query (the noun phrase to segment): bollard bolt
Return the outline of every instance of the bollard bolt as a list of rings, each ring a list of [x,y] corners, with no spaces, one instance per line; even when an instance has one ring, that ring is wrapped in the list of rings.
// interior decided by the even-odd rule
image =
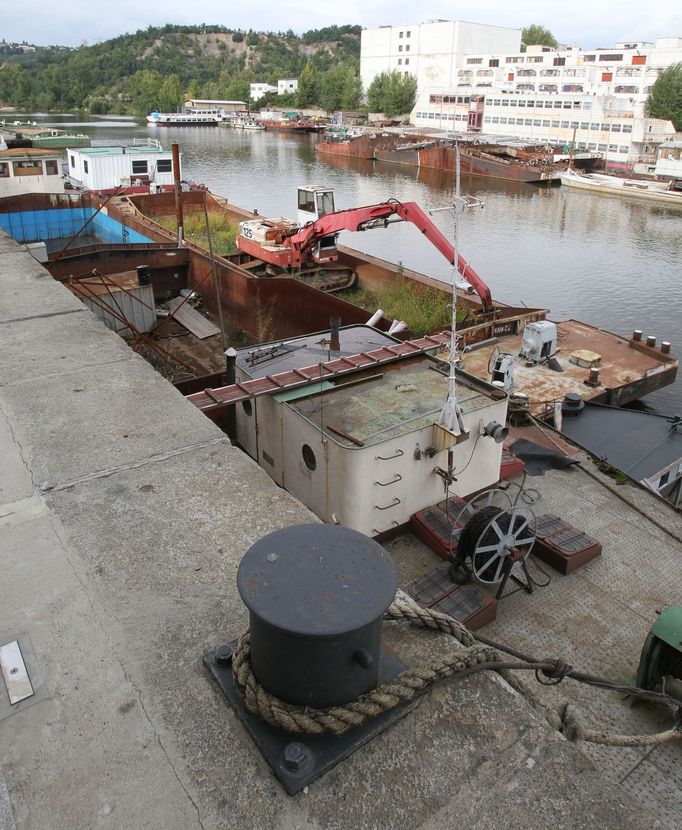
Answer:
[[[233,648],[229,645],[221,645],[216,649],[214,654],[216,662],[219,664],[224,665],[230,662],[232,658],[233,654]]]
[[[284,750],[284,762],[285,766],[289,771],[296,772],[300,772],[308,765],[310,758],[309,750],[302,744],[298,742],[294,742],[287,744]]]

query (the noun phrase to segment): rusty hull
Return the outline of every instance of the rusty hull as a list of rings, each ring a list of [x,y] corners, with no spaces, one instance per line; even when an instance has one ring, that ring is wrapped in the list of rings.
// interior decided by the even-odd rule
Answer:
[[[679,360],[670,354],[664,354],[659,350],[575,320],[557,322],[558,348],[557,358],[564,372],[554,372],[546,366],[526,366],[525,361],[517,357],[514,366],[514,392],[523,392],[529,396],[532,412],[537,415],[543,415],[547,407],[560,400],[569,392],[578,392],[584,399],[611,405],[624,405],[675,381]],[[522,330],[517,334],[500,339],[499,343],[487,345],[463,355],[460,368],[485,380],[490,380],[488,366],[494,351],[498,350],[518,356],[521,344]],[[590,370],[571,363],[568,357],[577,349],[588,349],[601,355],[600,384],[594,388],[586,383]]]

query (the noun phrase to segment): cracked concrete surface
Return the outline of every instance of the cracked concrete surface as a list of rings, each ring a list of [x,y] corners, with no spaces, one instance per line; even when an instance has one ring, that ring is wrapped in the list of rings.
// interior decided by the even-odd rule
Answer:
[[[295,798],[286,796],[203,668],[201,655],[244,630],[248,618],[234,586],[238,561],[253,542],[277,527],[315,520],[304,507],[279,488],[251,460],[227,443],[221,433],[112,334],[93,324],[92,316],[0,234],[0,279],[12,288],[12,301],[0,315],[0,348],[8,358],[0,389],[0,643],[28,633],[49,690],[49,697],[32,705],[29,699],[0,723],[0,778],[6,781],[9,806],[0,805],[19,830],[99,828],[340,828],[434,828],[452,824],[484,829],[501,823],[510,828],[652,828],[657,821],[617,786],[607,785],[588,758],[549,728],[523,698],[499,678],[475,676],[458,683],[443,683],[413,712]],[[387,626],[386,638],[409,661],[426,660],[444,647],[441,637]]]

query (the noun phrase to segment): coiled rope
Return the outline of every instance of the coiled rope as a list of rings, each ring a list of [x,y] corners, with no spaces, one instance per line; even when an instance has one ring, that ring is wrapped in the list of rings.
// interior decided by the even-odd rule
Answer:
[[[622,691],[623,687],[576,671],[561,660],[537,661],[499,644],[477,639],[467,628],[443,613],[414,606],[402,601],[394,601],[385,614],[384,620],[406,623],[450,635],[459,647],[445,658],[420,667],[409,669],[401,675],[354,700],[343,705],[321,709],[290,704],[270,694],[255,680],[250,663],[250,635],[248,631],[241,636],[232,659],[232,669],[235,679],[243,694],[246,708],[250,713],[287,732],[313,734],[330,733],[338,735],[363,724],[368,720],[413,699],[437,681],[452,676],[462,677],[485,670],[521,669],[535,671],[539,681],[548,684],[557,683],[568,677],[593,685]],[[567,705],[560,714],[549,719],[571,741],[583,740],[614,746],[635,746],[659,744],[682,736],[682,706],[668,695],[629,688],[628,692],[666,706],[674,717],[674,727],[664,732],[650,736],[621,736],[584,728],[579,722],[573,708]],[[498,651],[505,651],[521,659],[514,662],[502,660]]]

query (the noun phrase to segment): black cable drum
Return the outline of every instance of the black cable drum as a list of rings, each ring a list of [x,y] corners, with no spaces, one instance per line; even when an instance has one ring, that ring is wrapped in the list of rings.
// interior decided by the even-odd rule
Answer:
[[[375,688],[378,682],[383,614],[393,600],[397,587],[397,572],[388,554],[381,545],[357,531],[335,525],[307,524],[285,528],[267,535],[248,550],[238,567],[237,582],[239,592],[250,613],[251,663],[255,678],[267,691],[287,702],[321,708],[346,703]]]

